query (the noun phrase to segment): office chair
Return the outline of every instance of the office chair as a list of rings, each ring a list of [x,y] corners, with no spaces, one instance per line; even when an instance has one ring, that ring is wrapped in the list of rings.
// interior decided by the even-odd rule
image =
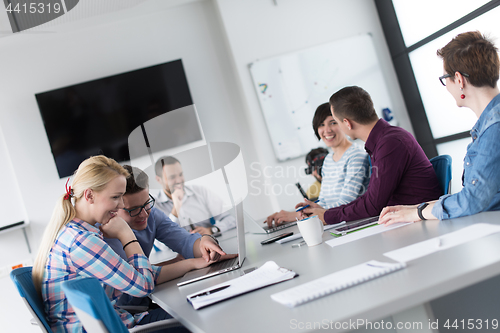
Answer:
[[[87,332],[110,333],[151,332],[166,328],[183,326],[175,319],[168,319],[144,325],[140,325],[128,330],[119,317],[105,293],[101,284],[96,278],[84,278],[80,279],[75,279],[67,281],[62,284],[62,288],[67,298]]]
[[[434,169],[438,179],[439,184],[444,194],[451,194],[452,165],[452,160],[451,156],[447,155],[441,155],[430,159],[430,161]]]
[[[20,295],[33,316],[35,322],[43,332],[52,333],[52,331],[48,323],[42,300],[39,296],[33,283],[32,276],[32,267],[21,267],[23,268],[18,268],[12,271],[10,275],[11,279],[18,289]]]

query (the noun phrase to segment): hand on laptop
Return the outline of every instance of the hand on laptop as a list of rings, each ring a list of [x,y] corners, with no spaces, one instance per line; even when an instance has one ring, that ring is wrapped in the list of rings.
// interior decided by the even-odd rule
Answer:
[[[199,250],[201,254],[201,257],[207,262],[213,261],[217,261],[221,258],[219,257],[226,255],[226,254],[220,247],[212,237],[214,236],[203,236],[200,240],[199,246]]]
[[[198,258],[188,259],[192,264],[193,265],[191,269],[199,269],[204,268],[216,262],[220,261],[234,258],[238,256],[238,254],[228,254],[220,256],[219,256],[218,260],[212,260],[207,262],[204,258]]]
[[[301,219],[300,213],[296,212],[291,212],[282,210],[279,212],[277,212],[267,217],[266,221],[262,222],[267,223],[270,228],[273,227],[273,221],[275,226],[277,226],[286,222],[296,221],[296,217],[297,218]]]

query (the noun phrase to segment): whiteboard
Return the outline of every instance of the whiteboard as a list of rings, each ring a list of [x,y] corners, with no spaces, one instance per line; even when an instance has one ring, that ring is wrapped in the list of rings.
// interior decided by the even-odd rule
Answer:
[[[249,65],[254,85],[277,159],[281,161],[305,155],[312,149],[324,145],[322,141],[318,142],[312,127],[312,121],[315,110],[320,104],[328,102],[331,95],[345,86],[357,85],[366,90],[371,96],[377,113],[381,116],[384,108],[393,110],[385,81],[382,74],[371,35],[364,34],[279,56],[257,61]]]

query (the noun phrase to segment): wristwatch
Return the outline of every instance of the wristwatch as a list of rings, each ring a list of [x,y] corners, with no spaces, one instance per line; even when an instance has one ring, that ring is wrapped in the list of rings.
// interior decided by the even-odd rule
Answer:
[[[429,204],[426,202],[425,202],[418,205],[417,210],[418,215],[421,220],[426,220],[423,215],[422,212]]]
[[[208,234],[203,234],[202,237],[206,236],[211,238],[217,245],[219,245],[219,241],[213,236]]]
[[[216,226],[212,226],[211,228],[212,234],[215,234],[220,232],[220,229]]]

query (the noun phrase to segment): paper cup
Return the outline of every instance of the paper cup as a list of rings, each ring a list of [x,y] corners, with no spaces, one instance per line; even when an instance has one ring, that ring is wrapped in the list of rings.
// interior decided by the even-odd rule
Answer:
[[[309,247],[314,246],[322,243],[322,237],[324,229],[323,224],[317,215],[310,217],[297,222],[297,225],[302,236]]]

